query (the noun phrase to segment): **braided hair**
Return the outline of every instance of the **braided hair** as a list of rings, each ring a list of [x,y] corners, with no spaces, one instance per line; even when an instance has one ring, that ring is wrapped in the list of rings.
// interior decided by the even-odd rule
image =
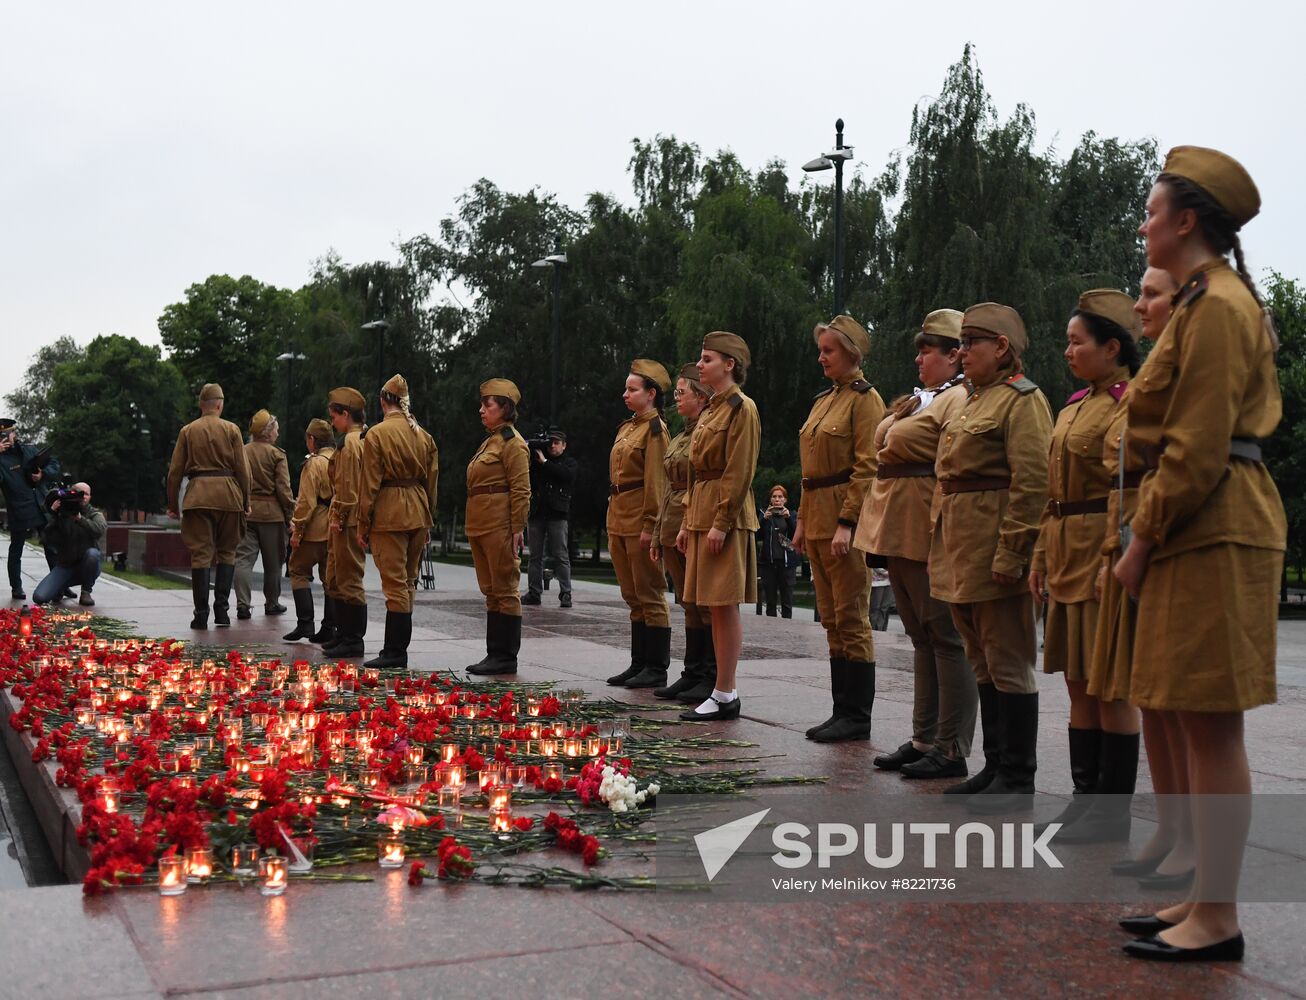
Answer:
[[[1259,306],[1264,308],[1264,302],[1247,268],[1238,232],[1240,226],[1228,212],[1205,190],[1188,179],[1172,174],[1162,173],[1158,178],[1158,183],[1165,185],[1170,195],[1172,208],[1177,211],[1190,210],[1194,212],[1200,232],[1214,253],[1224,258],[1232,251],[1237,272]]]

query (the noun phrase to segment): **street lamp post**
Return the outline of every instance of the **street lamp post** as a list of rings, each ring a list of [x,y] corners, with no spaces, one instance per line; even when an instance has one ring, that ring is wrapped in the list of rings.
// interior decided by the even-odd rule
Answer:
[[[551,303],[552,307],[551,328],[551,378],[549,408],[549,427],[556,427],[558,423],[558,407],[560,352],[560,310],[561,268],[568,264],[567,255],[562,251],[560,241],[555,241],[554,253],[533,262],[531,268],[552,268]]]
[[[842,173],[844,162],[852,158],[853,148],[843,144],[844,121],[840,118],[835,121],[836,141],[834,150],[804,164],[803,171],[816,172],[833,168],[835,172],[835,195],[834,216],[835,222],[834,273],[834,312],[839,315],[844,310],[843,285],[843,208]]]
[[[292,375],[294,362],[307,360],[305,354],[289,351],[277,356],[276,361],[285,362],[287,367],[287,380],[286,403],[284,414],[288,434],[293,425],[291,410],[293,395],[293,388]],[[291,440],[288,436],[287,443]]]
[[[382,417],[379,399],[379,391],[385,380],[383,364],[384,341],[386,332],[390,324],[385,319],[379,319],[363,324],[362,329],[369,332],[374,332],[378,333],[377,345],[377,384],[376,421],[380,422]]]

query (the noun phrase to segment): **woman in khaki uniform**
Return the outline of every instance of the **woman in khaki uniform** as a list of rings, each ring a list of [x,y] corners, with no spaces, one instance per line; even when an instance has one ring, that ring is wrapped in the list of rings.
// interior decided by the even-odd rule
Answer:
[[[1095,641],[1099,604],[1095,592],[1111,485],[1101,457],[1109,426],[1122,408],[1128,380],[1140,365],[1136,343],[1140,328],[1130,295],[1102,288],[1082,293],[1068,323],[1065,356],[1073,377],[1090,384],[1070,396],[1055,422],[1049,460],[1049,502],[1043,513],[1028,586],[1036,602],[1047,604],[1044,646],[1044,672],[1063,674],[1071,702],[1068,735],[1073,800],[1051,821],[1062,825],[1056,836],[1063,841],[1128,840],[1130,825],[1129,800],[1136,776],[1139,740],[1137,712],[1123,700],[1101,701],[1088,693],[1088,674]]]
[[[828,720],[807,730],[806,737],[820,743],[869,739],[875,690],[875,658],[868,614],[870,575],[863,556],[852,549],[852,536],[876,467],[874,432],[884,413],[884,402],[859,369],[870,348],[869,334],[849,315],[840,315],[813,330],[821,369],[833,385],[819,393],[799,434],[802,488],[793,548],[809,557],[818,612],[826,632],[829,652],[833,714]]]
[[[942,430],[965,403],[967,394],[960,368],[959,341],[963,313],[942,308],[927,315],[915,339],[917,368],[923,389],[894,402],[876,430],[877,474],[864,502],[853,544],[860,550],[885,560],[900,617],[914,648],[914,692],[911,739],[892,752],[873,759],[876,768],[898,771],[905,778],[965,777],[977,710],[976,684],[948,605],[931,596],[928,564],[931,530],[930,512],[936,484],[935,461]]]
[[[1259,442],[1276,430],[1283,409],[1275,364],[1278,339],[1246,272],[1237,231],[1259,212],[1259,192],[1241,164],[1221,152],[1195,147],[1172,149],[1149,196],[1140,233],[1146,238],[1148,261],[1182,281],[1173,317],[1135,379],[1129,396],[1127,440],[1142,453],[1150,470],[1142,481],[1129,544],[1113,572],[1139,603],[1129,699],[1141,707],[1177,712],[1187,746],[1197,864],[1191,900],[1125,926],[1152,935],[1125,946],[1129,955],[1166,961],[1242,959],[1244,943],[1234,900],[1250,816],[1250,777],[1243,738],[1243,711],[1275,700],[1276,618],[1286,536],[1284,506],[1261,458]],[[1224,257],[1232,251],[1237,270]]]
[[[712,639],[710,609],[684,601],[685,558],[676,546],[676,538],[683,523],[690,468],[689,452],[693,432],[710,396],[700,381],[696,364],[686,364],[681,368],[674,393],[675,405],[685,423],[684,428],[669,444],[664,460],[667,487],[654,531],[654,541],[648,553],[654,562],[661,561],[672,580],[676,601],[683,608],[685,619],[685,658],[682,676],[671,685],[654,689],[654,698],[667,700],[675,699],[687,704],[698,704],[708,697],[715,685],[716,665]]]
[[[690,444],[690,471],[685,518],[675,545],[686,558],[684,601],[710,608],[717,663],[716,685],[705,702],[680,715],[682,719],[700,721],[737,719],[742,705],[734,685],[742,638],[739,603],[755,603],[757,575],[754,536],[758,525],[751,487],[760,445],[760,422],[755,404],[740,391],[752,356],[746,343],[736,334],[716,330],[705,337],[697,366],[701,383],[713,393],[707,410],[700,418]]]
[[[387,381],[379,394],[383,420],[371,428],[363,443],[362,483],[359,494],[357,534],[360,546],[371,548],[373,560],[380,575],[386,602],[385,640],[380,654],[364,664],[368,667],[407,667],[407,650],[411,640],[413,598],[423,552],[434,521],[438,479],[438,453],[434,441],[411,414],[408,384],[398,373]]]
[[[250,442],[244,446],[251,479],[250,512],[247,516],[245,533],[237,551],[235,583],[238,620],[248,620],[251,616],[251,575],[255,561],[261,556],[263,575],[264,615],[280,615],[287,609],[280,604],[282,566],[287,543],[287,526],[294,508],[286,455],[275,443],[279,435],[279,425],[276,417],[262,408],[250,419]]]
[[[610,554],[621,591],[631,613],[631,663],[625,670],[607,679],[609,685],[637,688],[665,686],[670,654],[670,628],[662,568],[648,556],[656,538],[654,531],[666,490],[664,458],[670,438],[661,419],[661,408],[671,380],[663,365],[647,359],[635,359],[625,382],[622,399],[633,414],[620,425],[609,457],[609,500],[606,522]]]
[[[467,500],[464,529],[470,543],[479,586],[487,601],[486,656],[466,669],[473,675],[516,674],[521,640],[520,560],[530,503],[529,448],[514,426],[521,397],[518,388],[510,379],[494,378],[480,385],[480,417],[488,435],[470,460],[466,475]]]
[[[936,463],[938,482],[932,513],[934,526],[929,563],[932,596],[949,603],[977,680],[985,747],[984,769],[944,793],[963,795],[970,811],[987,814],[1032,808],[1038,722],[1037,657],[1034,606],[1025,579],[1047,498],[1047,464],[1052,418],[1046,397],[1023,373],[1020,357],[1029,341],[1023,322],[1016,310],[994,302],[971,306],[963,316],[960,347],[970,392],[964,406],[944,430]]]
[[[1112,571],[1121,551],[1121,534],[1136,509],[1145,462],[1136,447],[1125,448],[1123,478],[1120,473],[1121,448],[1127,424],[1127,406],[1120,406],[1109,428],[1102,455],[1111,484],[1103,548],[1103,563],[1099,570],[1100,609],[1093,658],[1089,667],[1088,694],[1105,701],[1128,700],[1137,613],[1136,602],[1125,592]],[[1112,865],[1113,874],[1136,877],[1148,888],[1184,888],[1192,880],[1195,855],[1188,801],[1187,753],[1177,713],[1143,708],[1141,726],[1155,800],[1157,824],[1152,836],[1140,847],[1136,859],[1125,859]],[[1139,298],[1134,308],[1141,318],[1142,335],[1155,343],[1169,320],[1178,283],[1166,272],[1150,266],[1141,279]]]
[[[289,564],[293,600],[296,608],[297,628],[282,638],[289,642],[304,639],[320,643],[333,628],[333,622],[329,615],[329,603],[324,603],[321,634],[314,634],[314,608],[311,588],[313,569],[317,567],[318,577],[325,587],[328,549],[328,510],[332,494],[330,478],[330,459],[334,452],[332,429],[327,421],[315,417],[306,428],[305,443],[308,454],[301,469],[297,499],[291,521],[291,554]]]
[[[363,550],[357,539],[357,501],[362,471],[362,435],[366,433],[364,414],[365,400],[360,391],[349,387],[340,387],[329,393],[328,406],[333,427],[342,438],[342,444],[330,460],[333,496],[328,514],[328,574],[327,591],[336,625],[336,636],[323,646],[323,652],[334,657],[354,657],[363,655],[367,621],[366,595],[363,585],[365,567]]]
[[[215,626],[229,626],[229,597],[235,571],[235,558],[250,500],[250,475],[238,426],[221,418],[224,402],[223,390],[216,382],[204,385],[198,398],[201,416],[180,429],[172,457],[167,482],[167,508],[170,516],[176,518],[180,509],[181,537],[191,556],[194,615],[190,628],[207,629],[209,610],[209,567],[215,563],[213,594],[213,616]],[[179,503],[182,478],[188,481],[183,508]]]

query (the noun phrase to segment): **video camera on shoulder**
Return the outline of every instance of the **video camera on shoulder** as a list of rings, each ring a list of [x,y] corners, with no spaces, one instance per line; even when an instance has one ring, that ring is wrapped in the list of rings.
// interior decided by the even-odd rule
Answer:
[[[542,424],[537,432],[525,440],[531,452],[541,452],[546,458],[549,457],[549,449],[551,442],[550,432],[547,426]]]
[[[49,492],[46,498],[46,507],[59,516],[74,516],[82,513],[87,494],[75,488],[70,481],[65,479],[58,482]],[[54,506],[57,501],[59,505],[58,510]]]

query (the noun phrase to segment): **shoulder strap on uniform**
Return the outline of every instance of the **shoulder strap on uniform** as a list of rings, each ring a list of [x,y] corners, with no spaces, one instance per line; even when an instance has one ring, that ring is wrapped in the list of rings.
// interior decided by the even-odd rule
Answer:
[[[500,436],[503,440],[508,441],[512,440],[514,437],[514,433],[513,428],[505,426],[500,431]]]
[[[1012,375],[1002,383],[1023,395],[1027,395],[1035,392],[1038,388],[1037,384],[1023,374]]]
[[[1129,380],[1122,380],[1108,387],[1108,391],[1115,401],[1119,402],[1124,396],[1127,390],[1129,384]]]
[[[1084,388],[1070,395],[1066,401],[1065,405],[1069,405],[1082,399],[1090,393],[1090,388]]]
[[[858,379],[850,383],[850,388],[854,391],[860,394],[864,394],[871,390],[872,386],[866,379]]]
[[[814,399],[820,399],[833,392],[835,387],[834,386],[830,386],[815,394]]]
[[[728,397],[727,400],[728,405],[737,411],[743,404],[743,395],[736,393]]]
[[[661,419],[655,415],[650,419],[650,432],[655,435],[660,436],[663,432],[663,425]]]
[[[370,427],[365,427],[360,431],[359,438],[360,441],[364,439]]]
[[[1172,305],[1176,307],[1190,305],[1204,294],[1209,286],[1209,280],[1205,271],[1201,271],[1192,277],[1172,298]]]

